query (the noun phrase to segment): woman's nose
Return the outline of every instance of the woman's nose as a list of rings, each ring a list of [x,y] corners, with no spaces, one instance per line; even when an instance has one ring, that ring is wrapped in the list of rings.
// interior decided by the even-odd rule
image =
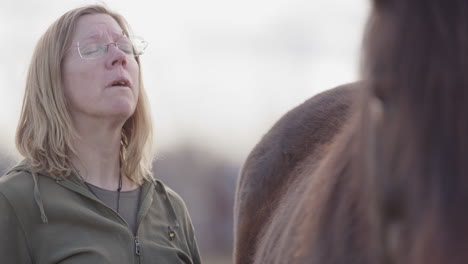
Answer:
[[[127,62],[127,57],[125,53],[126,52],[124,52],[118,48],[116,43],[112,43],[108,45],[106,67],[111,68],[119,65],[126,66]]]

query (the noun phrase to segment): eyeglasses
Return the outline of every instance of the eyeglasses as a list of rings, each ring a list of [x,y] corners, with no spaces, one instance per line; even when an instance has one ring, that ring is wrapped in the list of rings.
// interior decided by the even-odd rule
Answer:
[[[129,56],[137,57],[143,54],[145,50],[148,45],[148,43],[140,37],[131,37],[129,38],[125,37],[115,43],[110,43],[106,44],[101,41],[91,42],[82,42],[84,43],[77,42],[76,46],[79,54],[82,59],[98,59],[104,56],[108,51],[110,45],[113,45],[117,48],[122,51]]]

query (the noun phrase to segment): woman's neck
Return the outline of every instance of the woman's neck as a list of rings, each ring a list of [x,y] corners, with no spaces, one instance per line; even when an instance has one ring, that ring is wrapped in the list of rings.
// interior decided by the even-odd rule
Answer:
[[[75,140],[74,144],[74,148],[76,152],[76,156],[72,157],[72,161],[80,176],[87,182],[104,189],[113,190],[117,190],[119,183],[119,177],[121,173],[120,157],[121,137],[121,129],[117,130],[110,130],[104,131],[103,129],[94,131],[83,129],[76,129],[80,138]],[[122,191],[133,190],[139,186],[134,183],[124,174],[122,174]]]

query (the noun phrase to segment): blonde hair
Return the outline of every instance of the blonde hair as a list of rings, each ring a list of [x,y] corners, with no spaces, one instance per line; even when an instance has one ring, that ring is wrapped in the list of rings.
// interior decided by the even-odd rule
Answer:
[[[62,74],[62,62],[72,39],[78,19],[83,15],[94,14],[106,14],[114,18],[127,36],[129,35],[129,26],[123,17],[100,5],[91,5],[75,9],[66,13],[51,25],[38,42],[33,55],[26,80],[26,85],[21,114],[16,134],[16,146],[18,150],[25,158],[35,172],[45,172],[56,178],[63,178],[68,176],[73,172],[71,160],[71,155],[77,155],[72,143],[78,136],[74,128],[70,114],[65,104]],[[139,96],[135,111],[131,117],[126,121],[122,129],[120,155],[122,170],[134,183],[142,184],[143,180],[151,178],[152,146],[152,128],[148,100],[143,85],[139,57],[135,57],[140,68],[139,75]]]

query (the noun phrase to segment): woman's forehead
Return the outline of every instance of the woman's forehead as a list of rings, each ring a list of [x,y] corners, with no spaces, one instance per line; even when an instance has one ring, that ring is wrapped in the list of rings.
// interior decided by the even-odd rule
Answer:
[[[85,15],[79,18],[76,26],[75,33],[75,39],[86,39],[90,38],[93,39],[97,39],[108,36],[112,38],[121,38],[124,34],[122,29],[116,21],[110,16],[106,14],[94,14],[92,15]]]

